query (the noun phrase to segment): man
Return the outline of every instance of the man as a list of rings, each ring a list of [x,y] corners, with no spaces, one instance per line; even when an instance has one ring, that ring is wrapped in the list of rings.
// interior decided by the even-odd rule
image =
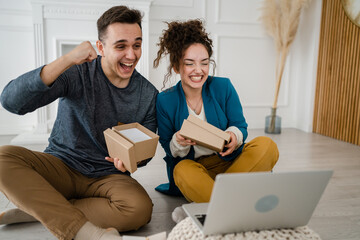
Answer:
[[[15,146],[1,146],[0,151],[0,189],[18,208],[0,214],[0,224],[38,220],[60,239],[90,240],[95,239],[120,239],[119,231],[127,231],[137,229],[150,221],[152,210],[152,201],[141,185],[128,174],[120,159],[109,159],[103,134],[104,130],[120,123],[138,122],[156,133],[156,122],[155,103],[158,90],[134,69],[140,58],[142,40],[141,21],[142,17],[139,11],[122,6],[116,6],[106,11],[98,20],[98,40],[96,44],[100,55],[97,55],[90,42],[84,42],[67,54],[44,66],[24,74],[11,82],[5,87],[1,96],[1,104],[12,113],[23,114],[30,112],[59,98],[58,114],[49,141],[49,146],[42,153]]]

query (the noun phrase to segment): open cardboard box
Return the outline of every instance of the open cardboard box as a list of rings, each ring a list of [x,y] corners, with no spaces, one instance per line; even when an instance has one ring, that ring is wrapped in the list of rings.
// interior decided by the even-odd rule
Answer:
[[[112,127],[112,129],[108,128],[104,132],[105,139],[110,158],[119,158],[123,163],[126,169],[131,173],[135,172],[137,169],[137,163],[148,158],[152,158],[155,154],[156,149],[159,138],[159,136],[143,126],[138,123],[131,123]]]
[[[203,146],[218,152],[222,151],[226,142],[230,141],[230,134],[225,132],[218,128],[190,114],[187,119],[185,119],[180,130],[180,135],[187,139],[189,139],[197,143],[198,145]]]

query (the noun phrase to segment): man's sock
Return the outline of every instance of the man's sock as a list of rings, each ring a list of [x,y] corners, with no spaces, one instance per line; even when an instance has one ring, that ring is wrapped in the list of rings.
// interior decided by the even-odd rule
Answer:
[[[30,222],[35,222],[39,221],[32,216],[17,208],[14,209],[11,209],[4,212],[0,214],[0,225],[5,224],[21,223]]]
[[[76,235],[74,239],[75,240],[122,240],[122,239],[119,233],[115,228],[111,228],[105,229],[98,227],[91,223],[92,222],[87,221],[80,229]]]

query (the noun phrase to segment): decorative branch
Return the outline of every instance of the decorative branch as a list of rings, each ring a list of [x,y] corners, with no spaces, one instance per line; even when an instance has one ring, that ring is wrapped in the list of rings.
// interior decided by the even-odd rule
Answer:
[[[300,16],[302,8],[308,5],[311,0],[264,0],[262,8],[262,13],[261,20],[264,26],[266,31],[274,40],[275,45],[277,53],[276,67],[275,74],[276,81],[275,96],[272,108],[277,108],[277,104],[280,87],[283,73],[287,57],[292,43],[296,35],[300,19]]]

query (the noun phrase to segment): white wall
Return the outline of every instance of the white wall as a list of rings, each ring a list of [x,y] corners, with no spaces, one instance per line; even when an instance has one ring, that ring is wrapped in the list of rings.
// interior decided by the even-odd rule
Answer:
[[[150,15],[150,59],[156,58],[158,36],[166,25],[162,21],[195,18],[201,18],[206,20],[208,31],[214,41],[214,58],[217,64],[216,75],[230,78],[237,90],[244,108],[244,112],[250,128],[264,128],[265,122],[265,116],[270,114],[270,109],[273,102],[275,89],[275,50],[273,40],[265,32],[259,20],[262,0],[199,0],[175,1],[155,0],[152,5]],[[312,1],[309,7],[303,13],[298,33],[294,42],[286,65],[278,101],[278,113],[282,118],[282,127],[289,127],[296,128],[306,131],[311,131],[312,127],[314,92],[316,77],[316,70],[322,1]],[[150,69],[150,80],[154,82],[159,89],[162,85],[163,77],[166,72],[167,65],[164,60],[162,65],[157,69]],[[179,80],[179,76],[174,76],[172,81]]]
[[[152,69],[152,63],[158,49],[156,44],[165,25],[164,21],[183,20],[194,18],[200,18],[205,20],[208,31],[214,41],[214,58],[217,64],[216,75],[230,78],[238,92],[244,108],[244,112],[250,128],[263,128],[266,114],[268,116],[273,101],[275,85],[274,71],[275,67],[275,51],[272,39],[266,35],[259,21],[261,0],[154,0],[150,8],[149,23],[149,79],[160,91],[167,64],[165,59],[157,69]],[[294,42],[288,59],[280,92],[278,113],[282,118],[282,127],[292,127],[311,132],[313,106],[316,77],[316,70],[321,11],[321,1],[312,1],[309,8],[304,11],[297,36]],[[31,5],[29,0],[6,1],[0,0],[0,49],[4,57],[0,61],[0,70],[2,74],[0,80],[0,91],[11,79],[35,67],[35,63]],[[0,107],[0,134],[14,134],[32,129],[36,125],[37,115],[33,113],[20,117],[9,113]],[[57,25],[50,19],[47,24],[48,32],[61,30],[68,26],[68,30],[71,34],[71,21],[62,22],[64,25]],[[80,39],[96,35],[96,28],[85,25],[89,32],[86,36],[79,36]],[[45,44],[46,58],[52,60],[56,53]],[[173,76],[173,82],[179,81],[179,76]],[[54,117],[53,109],[49,116]],[[50,42],[55,39],[46,39]]]
[[[319,46],[322,1],[312,1],[310,7],[303,12],[301,22],[299,26],[298,33],[294,41],[292,51],[292,63],[291,67],[292,69],[290,78],[293,80],[293,87],[291,91],[293,94],[293,117],[291,121],[293,127],[309,132],[313,132],[312,131],[315,91],[316,87],[317,65]]]
[[[3,88],[10,80],[15,78],[19,75],[34,68],[35,63],[33,45],[34,45],[33,36],[31,4],[25,0],[12,1],[0,0],[0,50],[1,54],[0,63],[0,92]],[[37,117],[35,112],[24,116],[18,116],[8,112],[0,106],[0,134],[15,134],[24,131],[28,131],[35,127]]]

